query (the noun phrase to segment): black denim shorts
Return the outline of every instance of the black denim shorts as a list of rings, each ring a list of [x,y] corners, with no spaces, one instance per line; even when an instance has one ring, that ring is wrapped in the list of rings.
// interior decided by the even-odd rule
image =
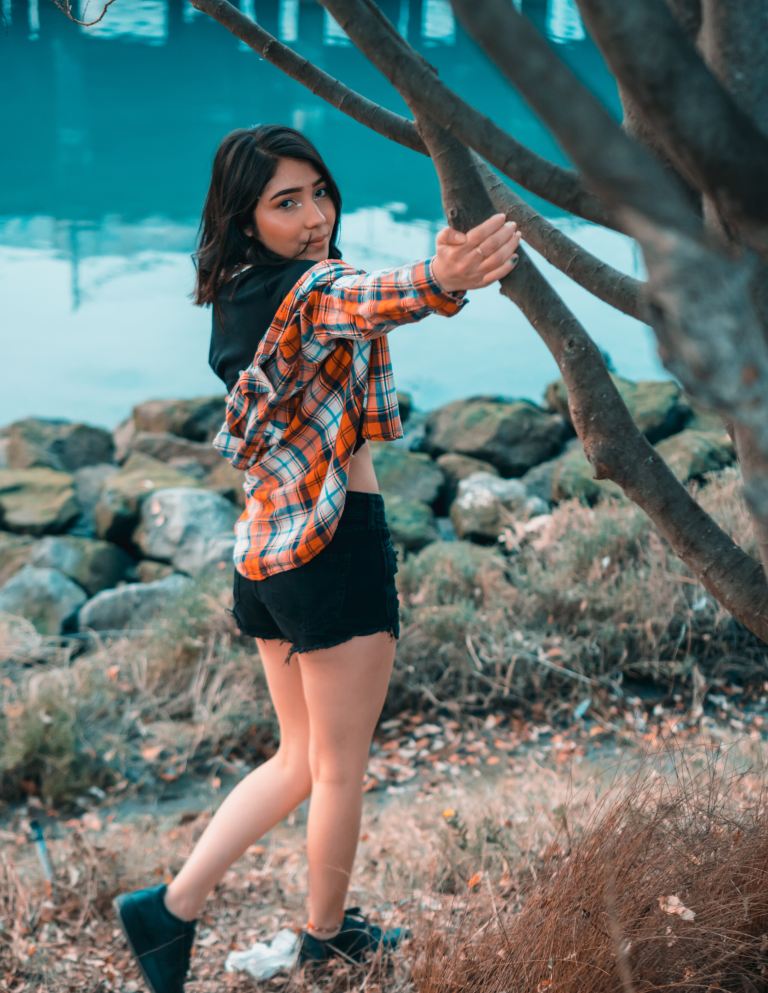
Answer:
[[[393,639],[399,638],[399,598],[395,580],[398,552],[394,547],[386,520],[384,500],[382,494],[347,490],[344,508],[331,541],[311,560],[298,567],[254,581],[234,570],[233,592],[234,608],[231,612],[240,631],[251,636],[268,639],[280,639],[291,642],[286,664],[293,654],[337,645],[355,636],[387,631]]]

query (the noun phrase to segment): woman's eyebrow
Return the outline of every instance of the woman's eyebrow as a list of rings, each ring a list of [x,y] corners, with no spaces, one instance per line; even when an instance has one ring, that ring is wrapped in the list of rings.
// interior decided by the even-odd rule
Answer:
[[[300,192],[304,187],[295,187],[291,188],[284,189],[273,195],[268,199],[272,200],[279,196],[289,193],[296,192]],[[312,186],[316,186],[324,181],[324,177],[320,177],[312,183]]]

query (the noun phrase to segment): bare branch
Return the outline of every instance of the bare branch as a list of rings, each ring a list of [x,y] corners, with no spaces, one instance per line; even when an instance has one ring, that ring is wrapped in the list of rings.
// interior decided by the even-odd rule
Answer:
[[[107,10],[115,0],[107,0],[99,16],[90,21],[84,21],[77,18],[72,14],[71,7],[71,0],[53,0],[54,5],[72,21],[77,24],[87,27],[93,26],[101,21],[105,15]]]
[[[583,174],[584,180],[610,207],[624,229],[631,232],[631,215],[638,213],[665,228],[672,227],[691,237],[702,237],[702,224],[688,205],[683,189],[648,150],[625,133],[599,101],[552,51],[533,24],[504,0],[485,0],[480,6],[473,0],[450,0],[464,26],[503,74],[517,87],[528,102],[551,129]]]
[[[666,154],[689,182],[711,197],[719,213],[741,232],[743,241],[760,252],[768,251],[768,182],[768,137],[759,130],[713,74],[663,0],[645,0],[641,3],[618,4],[611,0],[578,0],[578,5],[617,80],[627,89],[638,109],[662,143]]]
[[[738,258],[725,253],[727,246],[688,209],[679,186],[648,151],[623,132],[594,97],[551,50],[534,26],[503,0],[487,0],[479,7],[470,0],[451,0],[471,34],[476,37],[499,68],[518,85],[584,173],[585,181],[598,191],[640,243],[647,263],[651,322],[658,339],[661,361],[702,405],[741,425],[750,441],[744,446],[762,457],[753,461],[743,494],[756,521],[768,528],[768,439],[768,345],[762,319],[766,295],[759,289],[763,269],[757,256],[747,249]]]
[[[569,413],[597,479],[610,478],[620,485],[628,497],[641,507],[700,581],[727,609],[763,640],[768,640],[768,586],[761,564],[739,548],[691,496],[635,424],[606,369],[596,345],[545,278],[538,271],[520,249],[520,261],[516,269],[500,281],[501,292],[519,306],[555,358],[567,388]],[[429,148],[440,178],[445,212],[452,225],[464,231],[480,222],[491,212],[491,204],[470,152],[439,126],[415,112],[419,129]]]
[[[380,134],[424,155],[428,152],[412,121],[386,109],[347,87],[280,42],[230,4],[221,0],[192,0],[193,5],[216,20],[251,48],[315,94],[362,124]],[[595,296],[630,316],[646,322],[648,318],[642,299],[643,283],[615,269],[584,249],[526,204],[478,158],[477,163],[487,181],[496,209],[516,221],[527,242],[553,265]]]
[[[408,94],[409,100],[418,100],[451,133],[478,152],[506,175],[543,198],[580,217],[616,229],[617,224],[596,196],[584,189],[577,174],[570,170],[564,169],[536,155],[467,103],[439,80],[435,69],[410,47],[376,7],[373,11],[366,11],[369,24],[375,15],[381,23],[373,28],[377,36],[365,50],[365,54],[403,95]],[[332,5],[319,0],[358,46],[362,41],[353,21],[352,13],[357,7],[355,3],[336,3]],[[195,6],[201,6],[200,0],[192,0]]]

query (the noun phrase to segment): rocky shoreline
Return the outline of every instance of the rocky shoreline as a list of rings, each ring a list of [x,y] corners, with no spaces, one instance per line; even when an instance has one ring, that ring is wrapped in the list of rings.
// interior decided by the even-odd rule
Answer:
[[[241,476],[210,444],[223,421],[224,395],[178,400],[151,400],[137,405],[115,430],[63,419],[24,418],[0,428],[0,618],[23,617],[41,635],[89,636],[140,628],[208,575],[231,577],[234,523],[244,507]],[[437,541],[461,540],[498,548],[545,525],[554,506],[572,498],[589,504],[626,499],[616,483],[595,480],[570,421],[562,379],[547,385],[542,404],[496,395],[473,395],[425,412],[415,409],[408,394],[398,393],[405,437],[394,442],[370,444],[393,538],[405,556]],[[631,381],[611,374],[635,421],[681,481],[696,480],[735,462],[733,446],[719,418],[698,409],[673,381]]]

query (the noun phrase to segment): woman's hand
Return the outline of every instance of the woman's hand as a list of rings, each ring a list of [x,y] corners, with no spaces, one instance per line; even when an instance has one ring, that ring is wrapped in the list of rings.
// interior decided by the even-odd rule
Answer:
[[[442,228],[436,236],[436,251],[432,266],[433,274],[444,291],[452,292],[484,287],[508,274],[517,264],[517,256],[513,257],[521,238],[515,222],[505,222],[505,215],[498,212],[465,233],[449,227]]]

